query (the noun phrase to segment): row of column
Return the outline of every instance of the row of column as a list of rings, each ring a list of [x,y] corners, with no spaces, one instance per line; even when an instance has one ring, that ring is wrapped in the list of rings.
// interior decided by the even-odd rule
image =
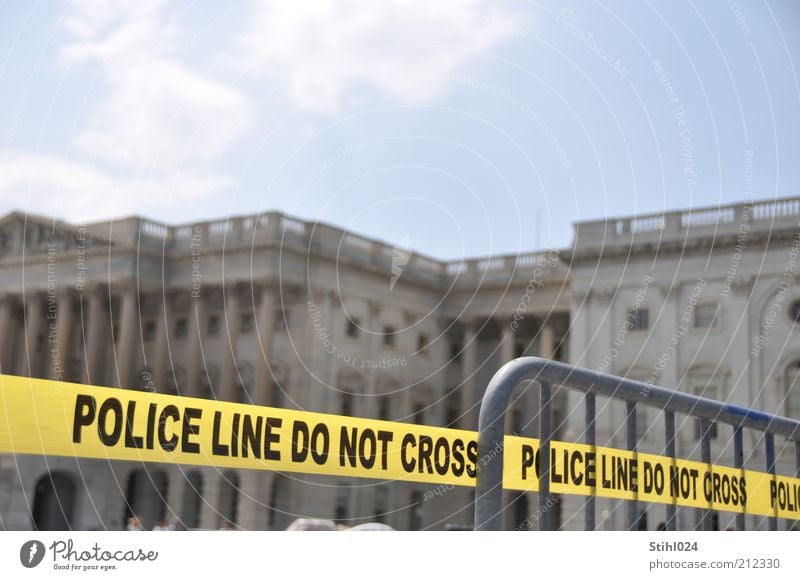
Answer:
[[[462,409],[470,409],[469,417],[471,425],[478,426],[478,417],[483,385],[478,385],[476,379],[479,367],[478,354],[478,336],[482,319],[473,319],[465,322],[461,360],[462,402]],[[502,326],[500,345],[500,367],[514,359],[515,333],[509,318]],[[541,327],[538,334],[539,356],[543,358],[552,358],[555,353],[555,343],[552,325],[548,318]]]
[[[119,321],[116,327],[115,369],[111,380],[115,386],[130,387],[139,384],[134,375],[142,337],[139,294],[135,281],[110,286],[92,286],[78,293],[72,288],[59,289],[52,295],[31,292],[23,297],[8,295],[0,298],[0,370],[60,380],[79,380],[87,385],[104,381],[104,367],[112,320],[108,305],[112,294],[119,297]],[[241,327],[240,295],[244,288],[231,286],[224,288],[224,336],[225,342],[219,398],[230,400],[238,399],[236,390],[238,344]],[[257,327],[261,354],[258,358],[254,401],[259,405],[268,403],[271,378],[269,359],[275,325],[276,291],[271,285],[264,283],[258,286],[260,301],[257,313]],[[208,324],[207,313],[208,292],[201,292],[191,299],[189,314],[189,339],[186,359],[188,394],[198,395],[203,363],[203,348]],[[169,379],[169,339],[173,320],[170,295],[161,293],[152,374],[153,386],[162,389]],[[22,306],[23,312],[24,349],[21,353],[12,347],[20,330],[15,310]],[[83,364],[80,369],[73,369],[74,355],[82,343]],[[76,300],[83,316],[76,316]],[[17,367],[12,363],[12,355],[17,357]],[[40,337],[44,337],[44,344],[40,345]],[[46,353],[47,361],[40,360]]]

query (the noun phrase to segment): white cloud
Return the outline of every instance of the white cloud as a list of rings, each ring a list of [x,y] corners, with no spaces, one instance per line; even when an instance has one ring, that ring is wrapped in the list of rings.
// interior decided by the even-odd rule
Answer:
[[[288,2],[280,0],[265,0],[259,4],[245,37],[243,61],[250,71],[276,72],[287,80],[289,93],[299,104],[314,110],[331,112],[340,107],[341,91],[350,84],[364,83],[386,95],[408,103],[422,103],[438,97],[450,84],[450,77],[478,51],[490,50],[498,41],[520,30],[511,14],[484,0],[318,0],[311,2]]]
[[[0,165],[0,210],[4,213],[18,208],[74,222],[89,222],[138,214],[151,215],[164,213],[170,206],[180,216],[192,216],[192,205],[233,186],[232,180],[222,176],[188,171],[150,180],[136,179],[113,175],[91,166],[52,156],[24,154],[13,154]],[[28,208],[19,208],[22,199],[28,200]],[[176,221],[187,221],[185,217]]]
[[[69,63],[100,63],[105,90],[91,107],[88,122],[77,135],[76,144],[81,151],[98,159],[140,170],[171,171],[185,164],[206,163],[215,159],[241,131],[248,100],[234,89],[200,75],[186,67],[177,56],[181,33],[174,24],[167,24],[160,2],[102,2],[94,0],[70,4],[72,12],[65,22],[72,39],[62,47],[61,56]]]

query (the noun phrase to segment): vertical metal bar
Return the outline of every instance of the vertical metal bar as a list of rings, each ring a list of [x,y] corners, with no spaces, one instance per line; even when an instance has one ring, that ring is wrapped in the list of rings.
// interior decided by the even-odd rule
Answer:
[[[551,412],[552,390],[550,383],[541,383],[540,426],[540,463],[539,486],[539,531],[550,531],[550,510],[552,506],[552,500],[550,492],[550,445],[552,437]]]
[[[796,441],[795,444],[796,466],[796,477],[800,479],[800,441]]]
[[[743,450],[743,431],[741,426],[734,426],[734,466],[738,469],[742,469],[744,457]],[[745,516],[743,513],[737,513],[735,521],[736,523],[736,530],[740,531],[744,531],[746,527]]]
[[[700,419],[701,441],[701,461],[711,470],[711,443],[710,439],[711,429],[711,422],[706,419]],[[706,508],[701,508],[701,526],[703,531],[712,531],[712,511],[709,504]]]
[[[586,393],[585,398],[585,443],[594,451],[596,444],[596,433],[595,429],[596,415],[596,399],[594,394],[590,393]],[[591,490],[590,494],[585,498],[585,527],[586,531],[594,531],[596,527],[596,505],[595,490]],[[797,449],[800,450],[800,443]]]
[[[771,433],[765,433],[766,459],[766,468],[768,473],[769,473],[774,477],[776,473],[775,458],[775,452],[774,435]],[[771,531],[777,531],[778,527],[778,523],[777,518],[773,516],[768,518],[768,526]]]
[[[795,476],[800,479],[800,441],[796,441],[795,444],[796,466],[796,471]],[[800,522],[795,521],[793,525],[792,529],[796,531],[800,531]]]
[[[674,469],[674,460],[676,456],[675,433],[675,413],[670,411],[665,411],[665,435],[666,439],[665,450],[665,455],[671,459],[670,472],[670,490],[677,489],[677,470]],[[673,499],[673,503],[668,504],[666,508],[666,530],[674,532],[677,528],[677,514],[676,505]]]
[[[627,450],[635,452],[637,447],[636,402],[626,402],[627,416]],[[638,504],[637,500],[629,500],[627,506],[627,530],[636,530],[639,517]]]

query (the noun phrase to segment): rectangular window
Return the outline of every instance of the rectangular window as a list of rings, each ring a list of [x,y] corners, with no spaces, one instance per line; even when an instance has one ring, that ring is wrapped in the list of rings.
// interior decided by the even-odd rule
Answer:
[[[375,499],[374,522],[383,523],[388,509],[388,489],[385,485],[381,485],[375,489]]]
[[[175,338],[185,338],[188,334],[188,319],[184,317],[176,318],[175,325]]]
[[[423,499],[421,491],[415,491],[411,493],[409,509],[409,530],[414,531],[422,530],[423,522],[422,503]]]
[[[338,523],[345,523],[348,519],[348,508],[349,502],[350,488],[344,484],[340,484],[337,488],[336,496],[335,519]]]
[[[697,305],[695,310],[694,323],[694,328],[711,328],[716,326],[718,307],[716,304],[705,304],[703,305]]]
[[[649,326],[649,312],[647,308],[632,308],[628,310],[627,317],[627,323],[630,330],[646,330]]]
[[[389,420],[390,414],[390,405],[391,401],[389,395],[383,395],[379,397],[378,408],[378,419],[383,420]]]
[[[220,333],[220,329],[221,325],[219,316],[215,315],[210,315],[208,321],[207,332],[208,336],[218,336]]]
[[[419,334],[417,338],[417,349],[421,355],[427,349],[429,342],[429,336],[426,334]]]
[[[454,389],[449,390],[446,396],[446,426],[452,428],[457,428],[460,416],[460,403],[458,390]]]
[[[342,416],[346,416],[350,417],[353,416],[353,395],[350,393],[342,393],[340,403],[340,413]]]
[[[244,334],[248,334],[253,332],[255,328],[255,317],[252,312],[248,312],[241,315],[241,326],[240,331]]]
[[[348,337],[353,338],[357,338],[359,335],[359,323],[358,319],[352,318],[347,321],[347,328],[346,332]]]
[[[384,346],[393,347],[395,344],[396,331],[394,327],[390,326],[384,326],[383,333],[383,340]]]
[[[696,419],[694,433],[695,439],[700,440],[702,436],[702,422],[700,419]],[[717,439],[717,422],[711,422],[709,434],[711,439]]]

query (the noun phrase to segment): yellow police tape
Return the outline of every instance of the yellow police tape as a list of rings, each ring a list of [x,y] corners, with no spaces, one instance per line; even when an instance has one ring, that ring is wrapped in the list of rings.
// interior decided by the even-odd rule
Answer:
[[[475,433],[469,431],[315,413],[0,375],[0,452],[156,462],[387,479],[474,487],[477,468],[500,450],[494,448],[479,458]],[[551,492],[664,503],[766,516],[800,519],[800,479],[616,449],[553,441],[551,447]],[[537,439],[505,436],[503,487],[510,490],[537,491],[540,451]]]

